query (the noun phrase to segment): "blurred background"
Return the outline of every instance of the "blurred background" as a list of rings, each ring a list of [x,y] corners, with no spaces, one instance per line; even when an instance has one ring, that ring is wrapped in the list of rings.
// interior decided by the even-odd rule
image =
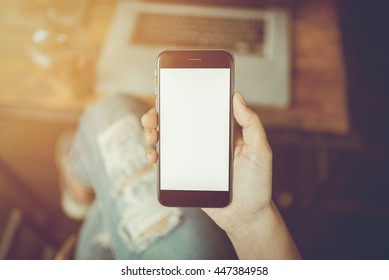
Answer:
[[[389,125],[389,89],[387,76],[389,65],[388,5],[385,1],[339,0],[297,0],[293,1],[258,1],[258,5],[266,9],[285,4],[290,14],[290,60],[290,104],[284,107],[277,107],[264,104],[251,104],[263,119],[274,156],[273,199],[279,207],[305,259],[389,259]],[[64,132],[75,129],[80,115],[86,106],[104,94],[94,86],[99,78],[96,72],[118,1],[98,0],[63,1],[59,0],[0,0],[0,259],[52,259],[70,236],[77,233],[82,221],[66,216],[61,207],[60,172],[58,165],[58,142]],[[153,105],[153,92],[140,98]],[[215,1],[222,5],[237,5],[234,1]]]

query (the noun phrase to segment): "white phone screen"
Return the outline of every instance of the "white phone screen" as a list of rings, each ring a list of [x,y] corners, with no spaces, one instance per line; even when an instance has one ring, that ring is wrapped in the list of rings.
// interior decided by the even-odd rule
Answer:
[[[162,190],[209,191],[228,191],[229,185],[230,121],[230,68],[160,68],[160,77],[159,111],[160,121],[160,185]]]

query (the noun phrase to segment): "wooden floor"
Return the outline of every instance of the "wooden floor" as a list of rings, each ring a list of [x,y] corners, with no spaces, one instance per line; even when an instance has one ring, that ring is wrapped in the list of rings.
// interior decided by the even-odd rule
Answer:
[[[0,258],[23,259],[31,259],[50,258],[57,249],[68,236],[78,228],[79,223],[71,221],[63,215],[60,206],[60,196],[58,182],[58,173],[54,161],[54,153],[56,141],[63,130],[68,128],[72,125],[59,123],[22,120],[13,120],[0,118],[0,129],[1,133],[0,142],[0,240],[4,240],[0,246]]]

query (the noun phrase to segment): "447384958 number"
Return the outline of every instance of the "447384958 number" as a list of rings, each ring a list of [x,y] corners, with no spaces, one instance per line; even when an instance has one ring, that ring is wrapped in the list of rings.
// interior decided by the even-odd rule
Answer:
[[[262,275],[266,276],[269,272],[268,267],[218,267],[214,270],[214,274],[221,275]]]

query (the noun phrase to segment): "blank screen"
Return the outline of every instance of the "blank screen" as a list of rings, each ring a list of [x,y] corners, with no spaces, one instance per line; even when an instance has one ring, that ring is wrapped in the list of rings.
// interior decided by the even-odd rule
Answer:
[[[160,68],[160,95],[159,100],[160,112],[160,185],[162,190],[215,191],[228,191],[229,181],[230,123],[230,68]]]

